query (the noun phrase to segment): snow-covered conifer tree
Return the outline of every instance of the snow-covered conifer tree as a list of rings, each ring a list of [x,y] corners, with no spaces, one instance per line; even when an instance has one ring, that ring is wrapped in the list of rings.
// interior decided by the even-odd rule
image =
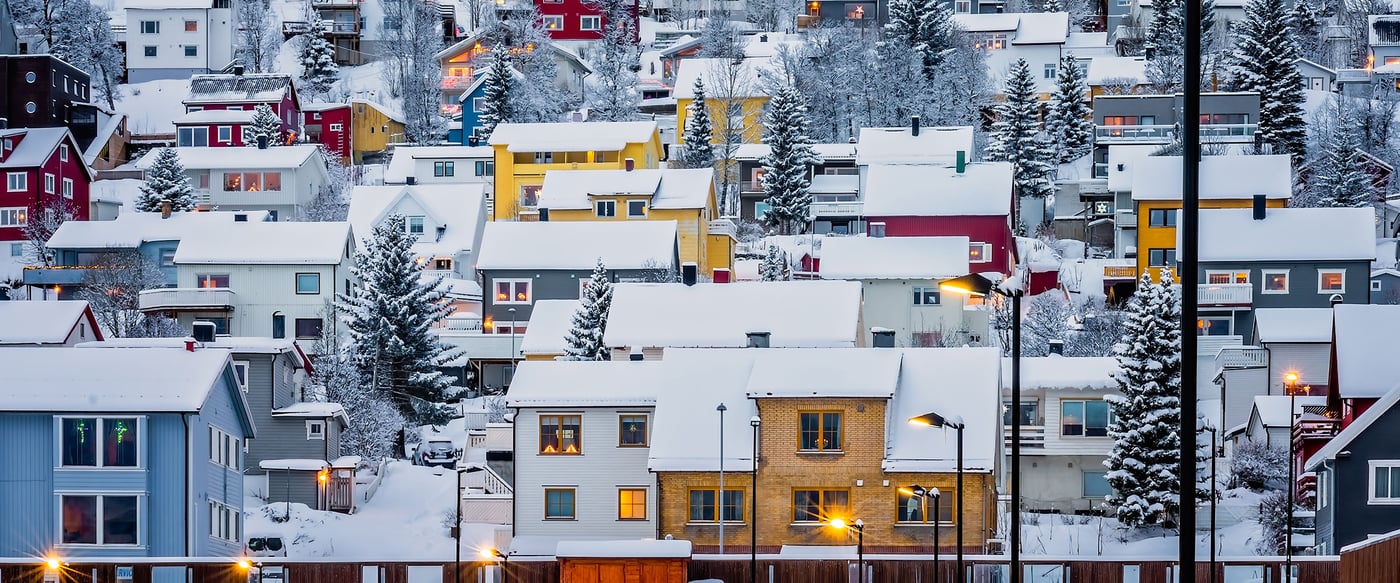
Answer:
[[[380,460],[392,457],[397,434],[406,424],[404,417],[385,395],[375,389],[361,373],[352,346],[332,346],[333,352],[324,352],[315,359],[315,377],[312,381],[321,388],[327,401],[342,404],[350,422],[341,435],[341,454],[360,456],[368,460]]]
[[[491,63],[484,74],[483,87],[483,111],[477,112],[485,135],[489,136],[499,123],[510,121],[512,117],[510,92],[513,82],[510,54],[504,44],[498,43],[491,49]]]
[[[889,7],[888,23],[885,27],[887,42],[893,42],[919,55],[922,62],[924,75],[932,82],[935,68],[946,58],[947,51],[952,48],[954,28],[951,10],[938,0],[891,0]]]
[[[255,107],[250,125],[246,126],[243,135],[246,147],[257,147],[259,138],[266,137],[267,145],[270,147],[282,145],[282,121],[268,104],[263,103]]]
[[[144,212],[161,212],[163,203],[170,202],[171,210],[177,212],[193,210],[196,206],[191,182],[175,150],[171,148],[162,148],[158,152],[155,160],[145,173],[145,179],[140,188],[141,193],[135,202],[136,210]]]
[[[996,107],[997,115],[986,151],[986,159],[993,161],[1012,162],[1017,197],[1044,198],[1053,192],[1052,174],[1054,170],[1050,163],[1055,157],[1040,137],[1039,104],[1035,80],[1026,61],[1020,58],[1013,64],[1004,89],[1005,100]]]
[[[1106,501],[1116,509],[1118,520],[1129,528],[1161,524],[1179,511],[1178,493],[1180,480],[1178,469],[1181,378],[1180,296],[1172,285],[1170,270],[1162,269],[1160,280],[1154,284],[1148,274],[1144,274],[1127,310],[1122,341],[1114,348],[1120,371],[1115,378],[1123,396],[1107,396],[1116,416],[1107,431],[1114,443],[1104,464],[1109,469],[1107,480],[1113,491]]]
[[[581,361],[595,361],[610,360],[610,354],[603,340],[604,334],[612,297],[612,287],[603,261],[600,257],[591,276],[585,286],[579,308],[572,317],[571,326],[565,337],[565,355],[562,360]]]
[[[305,41],[300,57],[302,69],[300,77],[304,83],[304,87],[314,94],[325,94],[339,78],[339,68],[335,60],[335,47],[325,39],[325,29],[320,18],[313,18],[308,32],[303,35]]]
[[[494,42],[505,44],[511,52],[511,63],[523,78],[514,79],[510,87],[508,112],[511,113],[501,121],[525,123],[549,123],[562,121],[563,112],[578,107],[577,95],[560,89],[558,82],[559,76],[550,37],[534,4],[526,4],[527,12],[497,22],[490,34]]]
[[[1305,150],[1306,128],[1302,107],[1304,100],[1301,75],[1296,66],[1299,50],[1290,25],[1291,18],[1282,0],[1249,0],[1245,8],[1245,17],[1236,24],[1235,44],[1231,65],[1239,90],[1259,92],[1260,108],[1258,131],[1265,143],[1272,145],[1274,153],[1292,155],[1296,163],[1301,160]]]
[[[637,87],[641,53],[632,11],[636,5],[635,0],[589,0],[590,4],[601,13],[604,32],[601,41],[601,57],[595,61],[594,74],[588,78],[592,81],[590,121],[630,121],[638,116],[641,97]]]
[[[791,271],[786,252],[775,245],[769,245],[766,254],[760,264],[759,273],[761,281],[786,281],[791,279]]]
[[[713,129],[709,114],[704,85],[701,78],[697,76],[694,86],[694,97],[691,103],[687,105],[687,120],[683,139],[684,149],[684,163],[687,168],[699,168],[710,167],[714,164]]]
[[[1296,0],[1290,13],[1290,21],[1299,49],[1300,57],[1316,61],[1321,57],[1320,51],[1322,43],[1322,21],[1317,9],[1310,0]]]
[[[1046,120],[1046,131],[1055,150],[1054,162],[1069,163],[1089,153],[1092,147],[1094,125],[1091,110],[1085,100],[1088,90],[1085,78],[1073,54],[1069,53],[1062,58],[1059,66],[1056,90],[1052,95]]]
[[[1313,206],[1332,207],[1362,207],[1371,205],[1376,197],[1373,179],[1362,163],[1361,141],[1357,121],[1352,115],[1340,114],[1331,129],[1326,152],[1318,163],[1312,186]]]
[[[87,0],[66,0],[62,2],[52,1],[43,2],[58,8],[57,14],[62,25],[52,28],[52,46],[48,52],[89,73],[92,91],[105,102],[109,108],[114,108],[115,101],[119,97],[117,89],[125,68],[124,57],[111,32],[110,18],[106,11],[95,6]],[[37,14],[49,13],[50,8],[46,7]]]
[[[812,141],[807,134],[809,125],[804,98],[791,85],[781,88],[768,104],[765,112],[763,141],[771,150],[759,160],[764,170],[761,179],[769,208],[764,218],[765,223],[782,235],[802,234],[810,221],[809,211],[812,198],[809,188],[811,168],[820,161],[811,147]]]
[[[356,255],[353,271],[362,284],[358,294],[338,296],[352,343],[360,374],[390,397],[403,413],[418,422],[438,424],[446,421],[449,411],[441,405],[460,392],[451,384],[454,379],[441,373],[437,368],[456,355],[430,330],[434,324],[452,312],[452,306],[445,299],[447,291],[441,279],[426,279],[421,276],[425,265],[416,261],[412,248],[418,237],[406,233],[404,216],[392,215],[374,228],[372,236],[365,241],[363,252]]]
[[[1149,55],[1154,57],[1160,55],[1182,55],[1182,40],[1184,36],[1184,0],[1154,0],[1152,7],[1152,20],[1147,32],[1145,47]]]

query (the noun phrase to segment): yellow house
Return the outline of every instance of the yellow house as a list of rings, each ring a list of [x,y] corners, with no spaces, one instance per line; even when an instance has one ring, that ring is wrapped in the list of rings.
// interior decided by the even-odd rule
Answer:
[[[538,199],[538,209],[546,209],[549,221],[676,221],[680,262],[696,262],[701,273],[712,278],[716,268],[732,270],[735,241],[732,222],[718,218],[713,175],[710,169],[653,169],[625,170],[554,170],[547,172]]]
[[[405,129],[404,121],[400,115],[379,104],[365,100],[351,99],[352,159],[357,163],[361,162],[365,153],[386,151],[390,143],[401,142]]]
[[[1147,156],[1134,163],[1132,182],[1132,198],[1135,209],[1137,274],[1150,269],[1152,278],[1156,281],[1162,267],[1176,268],[1178,212],[1182,207],[1182,165],[1180,156]],[[1200,209],[1250,208],[1259,196],[1266,208],[1286,207],[1292,192],[1292,179],[1289,155],[1228,155],[1203,157],[1199,173]]]
[[[539,220],[539,197],[546,172],[553,170],[624,170],[629,166],[641,169],[658,169],[663,153],[656,122],[631,122],[499,124],[488,141],[494,151],[495,163],[493,221]]]
[[[684,135],[690,104],[695,100],[694,85],[697,78],[703,82],[709,114],[713,130],[712,143],[723,143],[726,134],[732,130],[740,136],[740,143],[760,143],[762,136],[762,112],[769,98],[761,83],[760,71],[770,60],[766,58],[750,58],[739,61],[715,58],[698,58],[681,61],[673,93],[677,101],[677,136]],[[740,108],[732,118],[725,113],[731,102]]]

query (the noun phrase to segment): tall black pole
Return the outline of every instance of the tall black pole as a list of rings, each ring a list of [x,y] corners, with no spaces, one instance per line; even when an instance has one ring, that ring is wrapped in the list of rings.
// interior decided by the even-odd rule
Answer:
[[[1209,583],[1216,583],[1217,555],[1217,543],[1215,531],[1216,527],[1217,499],[1217,461],[1218,449],[1216,444],[1217,440],[1217,429],[1213,427],[1208,427],[1211,434],[1211,484],[1210,493],[1211,497],[1210,516],[1210,547],[1209,558],[1210,562]]]
[[[1184,2],[1185,37],[1183,49],[1184,57],[1184,70],[1182,121],[1183,135],[1179,137],[1183,145],[1182,168],[1182,211],[1179,223],[1181,231],[1180,281],[1182,290],[1180,423],[1179,498],[1179,583],[1192,583],[1196,582],[1195,513],[1195,485],[1196,465],[1198,348],[1195,335],[1198,316],[1199,196],[1201,66],[1201,3],[1194,1]]]
[[[1292,538],[1294,530],[1295,484],[1295,442],[1293,438],[1294,431],[1296,404],[1296,385],[1289,390],[1290,402],[1289,425],[1289,467],[1287,488],[1288,518],[1285,540],[1285,580],[1289,583],[1293,583],[1292,566],[1293,553]]]
[[[1020,565],[1021,515],[1020,517],[1021,485],[1020,480],[1021,408],[1020,364],[1021,356],[1021,290],[1011,290],[1012,316],[1011,358],[1012,376],[1011,383],[1013,416],[1012,421],[1010,482],[1010,499],[1009,510],[1011,517],[1010,548],[1010,582],[1021,583],[1022,579]],[[1017,276],[1021,275],[1017,267]]]
[[[757,478],[759,445],[758,441],[760,424],[757,416],[750,420],[753,428],[753,462],[751,480],[751,507],[750,518],[751,546],[750,569],[750,583],[757,583],[756,549],[757,509]]]
[[[940,516],[941,493],[934,489],[934,493],[932,497],[934,502],[933,507],[934,540],[933,549],[934,575],[933,583],[940,583],[941,579],[940,569],[941,569],[939,548],[940,544],[941,525]],[[927,504],[928,498],[926,495],[923,502]]]
[[[454,501],[455,505],[454,512],[454,525],[452,532],[455,545],[454,575],[454,583],[461,583],[461,554],[460,531],[461,524],[460,507],[462,471],[457,471],[457,487],[454,493]]]
[[[957,505],[954,514],[956,533],[956,565],[958,573],[954,583],[964,583],[966,579],[963,562],[964,558],[963,499],[963,482],[964,470],[963,455],[964,449],[963,434],[965,426],[965,422],[960,421],[957,431],[957,457],[956,500]]]

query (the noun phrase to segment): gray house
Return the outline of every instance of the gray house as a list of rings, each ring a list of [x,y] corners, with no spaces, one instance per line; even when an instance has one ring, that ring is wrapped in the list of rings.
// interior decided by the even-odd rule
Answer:
[[[1335,554],[1344,546],[1366,540],[1370,536],[1400,529],[1400,458],[1396,453],[1395,443],[1400,442],[1400,409],[1394,406],[1400,399],[1400,390],[1391,390],[1388,394],[1366,410],[1306,461],[1303,470],[1316,473],[1317,554]]]
[[[1379,269],[1371,271],[1370,286],[1370,304],[1400,304],[1400,272],[1395,269]]]
[[[1374,214],[1371,208],[1265,208],[1263,195],[1257,195],[1252,209],[1207,209],[1200,212],[1201,240],[1232,242],[1225,245],[1203,245],[1200,252],[1198,296],[1201,308],[1197,331],[1202,335],[1240,335],[1246,344],[1254,343],[1254,308],[1325,308],[1337,303],[1364,304],[1369,302],[1370,263],[1375,257]]]
[[[1182,106],[1182,96],[1178,95],[1096,95],[1093,100],[1093,116],[1095,127],[1094,156],[1096,178],[1108,178],[1108,148],[1112,145],[1166,145],[1174,142]],[[1251,144],[1257,127],[1259,112],[1259,97],[1257,93],[1242,92],[1234,93],[1203,93],[1200,105],[1202,116],[1201,138],[1203,142],[1234,144]]]

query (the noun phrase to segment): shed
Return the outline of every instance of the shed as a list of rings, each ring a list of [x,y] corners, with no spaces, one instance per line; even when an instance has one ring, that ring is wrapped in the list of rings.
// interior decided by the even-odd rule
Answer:
[[[555,554],[560,564],[560,583],[685,583],[688,579],[688,565],[691,554],[691,542],[683,540],[649,540],[625,541],[562,541],[558,543]]]

